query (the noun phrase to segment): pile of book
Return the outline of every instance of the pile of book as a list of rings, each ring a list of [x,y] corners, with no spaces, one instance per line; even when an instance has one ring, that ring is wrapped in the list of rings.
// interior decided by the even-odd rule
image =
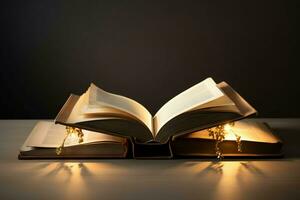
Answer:
[[[232,88],[225,82],[216,84],[212,78],[208,78],[177,95],[162,106],[154,116],[143,106],[137,102],[129,98],[104,91],[93,84],[80,96],[71,94],[54,121],[41,121],[37,123],[20,150],[19,159],[64,158],[161,158],[206,156],[215,157],[221,152],[222,156],[282,156],[282,141],[272,133],[267,124],[251,119],[243,119],[256,114],[256,110]]]

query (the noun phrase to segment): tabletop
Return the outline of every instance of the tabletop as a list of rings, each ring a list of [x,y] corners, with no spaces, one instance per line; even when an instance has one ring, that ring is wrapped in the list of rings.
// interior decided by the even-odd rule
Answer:
[[[285,157],[276,159],[234,159],[218,161],[214,159],[185,159],[163,160],[106,159],[94,160],[18,160],[17,157],[19,149],[38,120],[0,120],[0,199],[122,199],[226,199],[300,199],[300,119],[272,118],[259,118],[255,120],[267,122],[273,128],[275,133],[281,137],[284,142],[284,149]]]

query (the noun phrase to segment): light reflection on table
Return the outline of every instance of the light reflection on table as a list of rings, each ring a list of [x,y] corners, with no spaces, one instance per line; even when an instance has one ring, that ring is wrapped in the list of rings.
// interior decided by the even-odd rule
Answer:
[[[142,200],[149,199],[220,199],[224,200],[245,199],[264,199],[300,199],[300,150],[299,146],[300,136],[300,119],[266,119],[269,123],[284,140],[286,157],[281,159],[233,160],[218,162],[211,160],[196,159],[168,160],[59,160],[17,160],[18,149],[23,142],[37,121],[33,120],[0,120],[0,130],[1,134],[0,147],[0,199],[73,199],[134,199]]]
[[[14,182],[14,184],[22,184],[23,181],[29,181],[31,186],[38,195],[45,195],[45,191],[56,191],[56,195],[52,194],[58,198],[77,199],[95,198],[101,196],[107,198],[117,198],[126,197],[135,199],[145,198],[145,196],[153,198],[192,198],[199,195],[215,199],[238,199],[243,198],[244,193],[248,192],[247,197],[264,198],[263,192],[275,190],[273,193],[267,193],[273,197],[281,197],[281,193],[276,195],[276,193],[285,190],[281,182],[277,181],[284,178],[285,182],[293,182],[296,184],[289,187],[296,187],[300,185],[299,160],[276,160],[262,161],[258,160],[250,161],[224,161],[220,162],[214,161],[184,160],[107,160],[91,161],[87,161],[66,161],[62,162],[24,161],[9,171],[20,175]],[[1,165],[1,170],[5,170],[5,166]]]

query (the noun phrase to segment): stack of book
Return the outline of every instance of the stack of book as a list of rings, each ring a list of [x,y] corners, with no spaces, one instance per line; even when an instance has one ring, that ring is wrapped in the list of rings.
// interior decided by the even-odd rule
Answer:
[[[64,158],[162,158],[200,156],[218,156],[218,152],[222,152],[222,156],[282,156],[282,141],[272,133],[267,124],[244,118],[257,114],[253,107],[225,82],[216,84],[212,78],[208,78],[177,95],[162,106],[154,116],[143,106],[137,102],[129,98],[104,91],[93,84],[80,96],[71,94],[53,122],[47,121],[38,122],[20,149],[19,159]],[[66,127],[79,131],[82,135],[80,143],[76,134],[70,134],[66,137]],[[57,149],[63,143],[63,147],[58,154]]]

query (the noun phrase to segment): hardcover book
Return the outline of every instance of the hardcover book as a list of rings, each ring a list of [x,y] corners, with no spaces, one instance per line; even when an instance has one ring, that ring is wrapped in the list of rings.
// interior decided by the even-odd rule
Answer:
[[[56,148],[60,146],[64,139],[66,134],[66,130],[64,126],[55,124],[51,121],[39,121],[33,129],[20,149],[19,159],[47,158],[48,159],[53,158],[57,159],[64,158],[123,158],[127,156],[128,150],[128,142],[126,138],[118,137],[91,131],[83,130],[84,136],[82,143],[78,143],[76,135],[71,135],[66,138],[64,145],[64,149],[61,155],[56,154]]]

